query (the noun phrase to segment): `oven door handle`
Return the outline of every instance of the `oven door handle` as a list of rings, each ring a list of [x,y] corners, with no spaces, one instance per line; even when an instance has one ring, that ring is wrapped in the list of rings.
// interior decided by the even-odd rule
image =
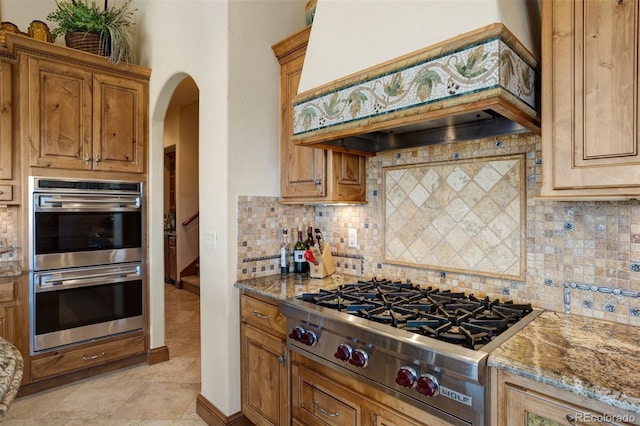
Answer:
[[[141,208],[141,197],[115,197],[111,198],[97,197],[72,197],[57,195],[39,195],[39,201],[35,204],[42,210],[63,208],[70,209],[94,209],[98,206],[110,209],[132,208],[137,209]]]
[[[134,266],[129,268],[123,268],[101,273],[91,273],[83,275],[72,276],[66,277],[62,277],[57,274],[51,274],[48,278],[45,274],[40,276],[35,289],[36,293],[83,287],[127,281],[132,281],[141,279],[141,270],[140,266]]]

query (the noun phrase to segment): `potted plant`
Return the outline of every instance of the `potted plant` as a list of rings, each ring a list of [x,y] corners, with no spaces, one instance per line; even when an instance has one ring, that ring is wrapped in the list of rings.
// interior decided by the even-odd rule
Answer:
[[[134,58],[134,45],[130,27],[134,25],[133,18],[133,10],[129,10],[131,0],[123,0],[120,7],[108,6],[108,0],[104,1],[103,9],[96,5],[95,0],[67,0],[56,0],[57,9],[46,17],[59,26],[51,31],[53,41],[57,36],[65,35],[65,40],[68,47],[72,47],[109,57],[109,63],[116,64],[122,61],[129,62]]]

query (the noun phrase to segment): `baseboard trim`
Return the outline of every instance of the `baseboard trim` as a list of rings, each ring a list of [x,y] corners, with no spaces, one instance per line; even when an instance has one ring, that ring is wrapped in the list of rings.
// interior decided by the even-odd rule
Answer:
[[[151,349],[147,355],[147,364],[152,365],[164,362],[170,359],[169,349],[166,345],[160,347]]]
[[[196,413],[210,426],[252,426],[253,424],[246,418],[241,411],[230,416],[226,416],[201,394],[199,394],[196,403]]]

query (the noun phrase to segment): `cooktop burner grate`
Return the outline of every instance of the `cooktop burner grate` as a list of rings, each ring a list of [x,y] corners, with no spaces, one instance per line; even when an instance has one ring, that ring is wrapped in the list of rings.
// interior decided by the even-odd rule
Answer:
[[[430,287],[425,288],[406,282],[396,282],[374,279],[370,281],[362,281],[342,285],[335,289],[303,294],[300,298],[304,301],[328,308],[349,313],[366,319],[472,349],[478,349],[506,330],[532,311],[531,304],[518,304],[487,297],[479,298],[473,295]]]

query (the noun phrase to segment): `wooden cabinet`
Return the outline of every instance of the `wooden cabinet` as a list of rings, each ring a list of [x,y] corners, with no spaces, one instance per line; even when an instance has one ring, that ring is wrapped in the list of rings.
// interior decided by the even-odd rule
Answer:
[[[493,423],[499,426],[535,426],[582,425],[617,425],[640,424],[640,415],[626,412],[603,404],[541,383],[501,371],[491,370],[497,377],[497,392],[493,395],[494,403],[497,407],[497,418]]]
[[[164,258],[165,264],[165,282],[173,283],[177,283],[177,264],[176,241],[176,236],[173,234],[165,234],[165,242],[164,240],[165,254]]]
[[[241,391],[242,413],[256,425],[289,425],[289,362],[285,336],[286,330],[286,319],[280,313],[276,302],[253,295],[242,294],[240,299],[241,329]]]
[[[11,64],[0,60],[0,179],[13,179],[12,168],[13,163],[12,158],[13,154],[12,143],[13,139],[12,122],[13,118],[12,97],[12,75]],[[5,194],[4,190],[0,196]]]
[[[310,27],[307,28],[276,44],[272,48],[280,64],[281,75],[280,79],[281,117],[280,129],[281,133],[280,155],[281,175],[281,202],[290,204],[307,203],[328,203],[335,202],[366,203],[366,157],[356,155],[300,146],[293,143],[293,108],[292,101],[296,94],[304,60]]]
[[[13,279],[5,279],[0,284],[0,337],[16,345],[15,312],[15,306],[17,302],[16,283]]]
[[[25,94],[26,117],[22,122],[24,134],[21,139],[30,146],[29,165],[34,167],[119,172],[141,173],[145,172],[144,155],[147,136],[148,82],[143,79],[129,77],[125,72],[109,73],[106,68],[77,65],[78,61],[56,60],[55,55],[39,54],[34,55],[20,55],[21,94]]]
[[[362,409],[359,396],[345,388],[325,379],[321,376],[295,363],[292,367],[292,416],[305,425],[313,425],[322,426],[326,425],[339,426],[354,426],[363,424],[362,419]]]
[[[613,1],[607,0],[559,0],[542,2],[542,122],[542,145],[543,177],[542,196],[574,199],[623,198],[640,196],[640,93],[638,61],[640,50],[640,17],[638,0]]]
[[[43,356],[31,360],[31,376],[32,380],[39,380],[78,370],[85,369],[116,360],[145,352],[145,335],[139,335],[131,337],[97,344],[89,345],[74,349],[55,351]]]
[[[448,423],[414,406],[404,402],[332,368],[326,367],[295,352],[291,352],[291,388],[292,424],[316,425],[321,426],[360,426],[365,425],[388,426],[452,426]]]

